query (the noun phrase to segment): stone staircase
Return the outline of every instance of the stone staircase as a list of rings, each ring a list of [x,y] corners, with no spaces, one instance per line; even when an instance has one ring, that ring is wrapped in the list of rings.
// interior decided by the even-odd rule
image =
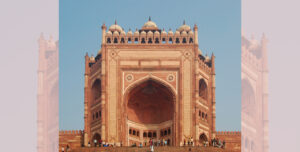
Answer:
[[[88,147],[83,147],[81,148],[70,150],[70,152],[150,152],[150,148],[148,147],[138,148],[140,147],[94,147],[86,148]],[[154,152],[187,152],[191,151],[192,152],[233,152],[232,150],[228,150],[219,148],[211,147],[171,147],[165,146],[167,147],[154,147]]]

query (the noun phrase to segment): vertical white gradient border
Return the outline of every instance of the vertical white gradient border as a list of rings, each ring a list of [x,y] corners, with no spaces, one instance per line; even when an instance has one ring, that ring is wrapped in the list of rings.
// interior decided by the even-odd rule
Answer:
[[[38,40],[42,31],[44,34],[47,40],[51,34],[54,40],[58,40],[58,0],[18,0],[4,1],[4,0],[0,2],[0,16],[1,20],[0,37],[1,43],[0,48],[1,52],[0,59],[0,69],[1,73],[0,82],[0,124],[1,135],[0,139],[1,151],[8,151],[15,152],[20,151],[33,152],[37,152],[37,103],[38,73],[38,53],[39,47]]]
[[[245,36],[260,40],[263,32],[265,34],[268,40],[267,51],[268,49],[268,69],[269,73],[268,80],[268,102],[269,108],[268,112],[269,118],[269,152],[279,152],[283,151],[290,152],[296,152],[300,151],[299,143],[300,141],[300,120],[299,118],[300,112],[299,108],[300,104],[298,97],[299,93],[299,82],[300,72],[299,68],[300,62],[300,44],[300,22],[299,18],[300,10],[299,8],[300,4],[300,0],[287,0],[283,1],[279,0],[242,0],[242,31]],[[247,151],[243,147],[241,151]]]

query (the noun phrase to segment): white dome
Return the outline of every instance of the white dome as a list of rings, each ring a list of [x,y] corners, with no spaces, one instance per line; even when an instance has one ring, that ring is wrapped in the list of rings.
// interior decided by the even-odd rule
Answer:
[[[158,28],[155,22],[151,21],[151,20],[150,16],[149,19],[142,27],[142,29],[158,29]]]
[[[127,36],[132,36],[132,31],[130,29],[127,34]]]
[[[137,29],[134,33],[134,36],[139,36],[139,33]]]
[[[157,36],[159,36],[161,34],[157,31],[155,31],[154,35]]]
[[[168,35],[171,36],[173,35],[173,31],[171,29],[168,31]]]
[[[113,34],[113,36],[118,36],[119,34],[119,32],[118,31],[114,31]]]
[[[90,60],[91,62],[95,62],[95,59],[93,55],[90,57]]]
[[[190,26],[186,25],[184,20],[182,27],[181,25],[178,30],[181,31],[179,32],[186,31],[187,32],[191,30]]]
[[[105,34],[108,36],[112,36],[112,32],[110,31],[109,31]]]
[[[153,32],[151,31],[150,30],[147,34],[147,36],[153,36]]]
[[[187,36],[187,32],[185,31],[184,30],[181,34],[181,36]]]
[[[126,35],[126,32],[125,31],[121,31],[121,34],[119,35],[124,36]]]
[[[123,31],[121,27],[122,26],[116,25],[118,24],[114,24],[109,27],[109,31],[116,31],[120,32]]]
[[[163,36],[167,36],[167,32],[163,29],[162,33],[160,34]]]
[[[146,36],[146,32],[144,31],[142,31],[141,34],[141,36]]]

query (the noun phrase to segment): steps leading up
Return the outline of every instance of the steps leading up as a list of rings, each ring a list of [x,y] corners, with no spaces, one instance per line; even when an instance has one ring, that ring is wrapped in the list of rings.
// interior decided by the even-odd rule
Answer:
[[[150,152],[150,148],[148,147],[139,148],[137,147],[94,147],[86,148],[88,147],[84,147],[82,148],[74,149],[69,152]],[[154,152],[190,152],[188,151],[195,152],[232,152],[232,150],[228,150],[219,148],[211,147],[171,147],[165,146],[167,147],[154,147]]]

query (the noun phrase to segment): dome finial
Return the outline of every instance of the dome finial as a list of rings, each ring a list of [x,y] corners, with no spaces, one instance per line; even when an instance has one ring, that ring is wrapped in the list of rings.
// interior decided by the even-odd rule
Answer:
[[[115,18],[115,25],[117,25],[117,20]]]
[[[151,21],[151,17],[150,15],[148,21]]]
[[[184,26],[186,24],[184,19],[183,24]]]

